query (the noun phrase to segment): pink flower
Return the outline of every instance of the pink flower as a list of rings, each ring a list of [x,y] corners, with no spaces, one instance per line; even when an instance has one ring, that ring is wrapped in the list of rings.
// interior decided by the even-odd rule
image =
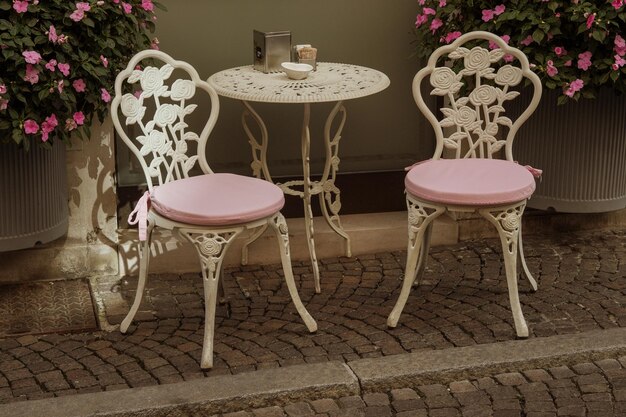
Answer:
[[[447,5],[447,1],[445,0],[439,0],[439,7],[441,8],[446,6]]]
[[[576,79],[570,83],[567,89],[564,93],[566,95],[570,97],[573,97],[576,92],[581,90],[583,88],[584,84],[583,80],[579,79]]]
[[[529,46],[533,41],[533,39],[531,35],[529,35],[524,39],[520,42],[520,43],[525,46]]]
[[[425,4],[425,0],[418,0],[418,4],[421,6],[423,6]]]
[[[70,65],[66,63],[59,63],[58,66],[59,71],[65,76],[69,76],[70,72]]]
[[[0,111],[6,110],[8,107],[9,100],[5,99],[0,99]]]
[[[558,70],[554,65],[554,64],[552,60],[548,60],[547,62],[546,71],[548,75],[548,76],[553,77],[557,74],[558,74]]]
[[[590,51],[586,51],[586,52],[579,54],[578,57],[577,67],[585,72],[592,64],[591,60],[592,54]]]
[[[501,5],[497,5],[494,9],[494,14],[496,15],[500,15],[504,12],[506,8],[504,4],[499,4]]]
[[[454,40],[461,36],[461,32],[459,31],[454,31],[456,32],[451,32],[446,35],[445,38],[445,42],[448,44],[452,42]]]
[[[111,101],[111,97],[109,93],[105,88],[101,88],[101,99],[106,103],[110,102]]]
[[[6,85],[5,84],[1,84],[0,87],[0,94],[5,94],[7,91]]]
[[[623,1],[625,0],[613,0],[611,4],[617,10],[623,6]]]
[[[30,64],[38,64],[42,58],[40,54],[38,52],[34,51],[24,51],[22,54],[25,59],[26,62]]]
[[[587,17],[586,25],[587,29],[590,29],[592,25],[595,20],[595,13],[591,14],[590,13]]]
[[[573,66],[572,65],[572,60],[567,60],[564,64],[564,66],[569,67]]]
[[[493,50],[494,49],[498,49],[499,47],[496,42],[492,41],[489,41],[489,48]],[[508,44],[510,40],[510,36],[508,35],[504,35],[500,37]]]
[[[427,22],[428,18],[426,15],[422,14],[418,14],[416,18],[415,26],[418,27]]]
[[[505,56],[504,54],[503,60],[508,63],[513,61],[515,59],[514,56],[510,55],[511,54],[506,54]]]
[[[143,90],[140,89],[136,91],[132,95],[138,99],[140,98],[142,93],[143,93]]]
[[[74,113],[73,118],[77,125],[83,125],[85,120],[85,116],[84,116],[83,112],[79,111],[79,112]]]
[[[159,50],[159,41],[156,37],[152,39],[150,47],[155,50]]]
[[[89,3],[85,2],[77,2],[76,5],[77,10],[86,11],[90,11],[91,8]]]
[[[83,10],[80,10],[78,9],[76,10],[70,14],[70,19],[71,19],[76,22],[77,22],[81,21],[84,17],[85,15]]]
[[[495,14],[493,10],[482,10],[482,19],[484,22],[488,22],[494,18],[495,16]]]
[[[132,6],[130,4],[123,2],[122,1],[122,6],[124,13],[129,14],[132,12]]]
[[[141,6],[145,11],[149,11],[150,12],[154,11],[154,5],[152,2],[152,0],[142,0]]]
[[[440,19],[436,18],[431,22],[430,29],[433,34],[438,28],[440,28],[443,24],[443,23]]]
[[[614,42],[614,50],[618,55],[622,56],[626,55],[626,42],[618,33],[615,37]]]
[[[78,79],[73,81],[72,85],[76,92],[84,92],[86,88],[86,85],[83,79]]]
[[[56,43],[58,40],[58,36],[56,30],[56,29],[52,24],[49,28],[48,33],[48,37],[50,42]]]
[[[59,93],[62,93],[64,86],[64,82],[63,80],[59,80],[57,83],[57,89]]]
[[[36,134],[39,130],[39,126],[34,120],[30,119],[29,119],[24,122],[24,130],[26,134]]]
[[[28,1],[13,0],[13,9],[18,13],[23,13],[27,12],[28,6]]]
[[[556,47],[555,46],[554,51],[558,57],[559,57],[563,56],[567,54],[567,50],[564,49],[566,48],[560,47]]]
[[[55,114],[53,114],[48,117],[44,121],[41,126],[42,134],[42,141],[46,142],[47,141],[49,137],[49,133],[53,132],[56,127],[57,125],[58,127],[58,122]]]
[[[436,11],[434,9],[426,7],[423,10],[424,15],[436,15]]]
[[[616,54],[614,57],[615,61],[614,65],[613,63],[612,66],[613,70],[617,70],[622,67],[626,64],[626,60],[621,57],[621,56]]]
[[[32,84],[36,84],[39,80],[38,70],[32,65],[27,63],[26,68],[26,73],[24,79],[24,80],[29,82]]]
[[[108,59],[102,55],[100,55],[100,59],[104,67],[107,68],[108,66]]]
[[[48,61],[49,62],[45,64],[45,68],[46,68],[52,72],[56,71],[55,70],[56,64],[57,66],[57,61],[54,59],[52,59]]]

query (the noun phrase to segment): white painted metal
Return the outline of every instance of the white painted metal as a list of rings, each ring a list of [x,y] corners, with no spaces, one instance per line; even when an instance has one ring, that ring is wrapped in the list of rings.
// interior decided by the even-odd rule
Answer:
[[[539,79],[530,69],[527,57],[519,50],[509,46],[499,37],[490,33],[478,31],[465,34],[449,45],[444,46],[433,52],[426,67],[417,73],[413,82],[413,94],[419,108],[434,128],[437,141],[433,159],[440,159],[445,148],[452,150],[455,158],[493,158],[503,149],[506,160],[513,161],[512,146],[515,135],[521,125],[535,110],[541,98],[542,87]],[[476,211],[492,223],[498,231],[502,244],[511,308],[518,337],[528,337],[528,329],[520,306],[517,283],[517,258],[521,259],[522,268],[533,289],[537,290],[537,284],[527,267],[523,252],[521,230],[521,219],[527,200],[520,201],[510,205],[494,207],[475,206],[463,207],[423,201],[407,192],[409,238],[404,282],[397,302],[388,318],[388,326],[395,328],[408,298],[412,284],[418,281],[427,261],[430,227],[434,219],[445,213]],[[509,89],[518,85],[525,78],[530,79],[534,92],[530,104],[514,122],[504,115],[504,102],[515,99],[520,93]],[[441,109],[444,118],[440,121],[426,104],[421,93],[422,82],[428,76],[432,88],[431,94],[447,98],[451,107]],[[464,48],[464,44],[474,40],[484,40],[494,42],[498,47],[490,50],[475,45],[472,49]],[[437,66],[441,59],[449,61],[463,60],[463,68],[457,73],[449,66]],[[501,61],[505,56],[515,58],[521,67],[505,64],[496,69],[492,68],[492,64]],[[499,131],[503,125],[509,128],[505,136]],[[467,96],[458,94],[467,88]]]
[[[115,97],[112,103],[112,117],[117,132],[133,152],[141,164],[151,192],[156,185],[187,177],[192,167],[198,162],[205,175],[212,173],[206,159],[206,143],[218,117],[219,109],[218,96],[209,84],[201,80],[193,67],[183,61],[176,61],[164,53],[157,51],[143,51],[133,57],[125,70],[118,75],[115,86]],[[287,226],[282,215],[278,212],[268,217],[251,222],[223,227],[212,227],[198,226],[176,222],[149,209],[147,239],[142,244],[139,279],[136,296],[129,312],[119,328],[122,333],[126,333],[140,305],[147,277],[152,229],[158,227],[175,231],[188,240],[196,247],[202,268],[205,302],[205,330],[201,364],[201,368],[210,368],[213,364],[213,345],[214,323],[222,260],[227,250],[234,238],[245,230],[257,230],[269,226],[276,232],[286,281],[293,303],[310,332],[317,331],[317,324],[302,304],[295,286],[290,258]],[[207,121],[200,135],[188,131],[184,118],[195,110],[196,104],[187,105],[186,101],[194,97],[196,90],[203,90],[210,97],[211,107]],[[147,110],[144,99],[154,99],[154,113],[152,119],[144,120]],[[158,60],[164,64],[160,67],[148,66],[142,69],[135,68],[145,59]],[[173,70],[185,73],[188,79],[178,79],[167,85]],[[137,124],[143,134],[131,139],[128,126]],[[136,96],[125,89],[139,82],[141,89]],[[188,152],[190,143],[197,143],[197,154],[189,156]],[[126,119],[123,125],[120,119],[120,111]],[[142,146],[135,145],[135,140]]]
[[[341,208],[340,191],[335,183],[340,161],[338,154],[341,134],[346,121],[347,113],[343,101],[362,97],[380,92],[389,85],[389,78],[379,71],[356,65],[330,63],[318,63],[317,70],[310,73],[306,80],[290,80],[284,73],[273,73],[267,74],[254,70],[251,66],[239,67],[222,71],[211,76],[208,81],[221,96],[242,100],[245,108],[242,117],[242,123],[252,149],[252,159],[251,168],[256,177],[272,181],[267,162],[268,131],[262,119],[252,106],[250,102],[300,103],[304,104],[304,112],[301,136],[301,152],[303,167],[303,179],[276,184],[287,194],[297,196],[303,199],[306,237],[312,264],[316,292],[321,292],[319,270],[315,249],[313,218],[311,204],[311,197],[318,194],[323,215],[327,223],[344,240],[345,256],[351,256],[350,238],[341,225],[339,214]],[[325,123],[324,140],[326,155],[325,165],[322,177],[319,181],[310,181],[310,134],[309,129],[311,104],[319,102],[336,102]],[[246,264],[248,257],[248,246],[263,234],[258,232],[247,239],[242,249],[242,263]],[[259,128],[260,138],[256,138],[248,122],[252,118]],[[340,117],[336,130],[332,132],[336,118]]]

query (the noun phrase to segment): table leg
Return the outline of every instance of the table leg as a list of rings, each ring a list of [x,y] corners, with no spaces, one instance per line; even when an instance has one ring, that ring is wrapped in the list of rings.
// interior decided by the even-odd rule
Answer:
[[[341,135],[346,119],[346,110],[341,100],[333,108],[326,121],[324,131],[324,140],[326,151],[326,159],[324,171],[319,184],[323,190],[319,195],[322,212],[326,221],[331,228],[345,240],[345,253],[347,257],[351,257],[351,245],[350,238],[343,228],[339,216],[339,212],[341,208],[340,192],[339,188],[335,185],[336,174],[338,170],[340,160],[338,156],[339,146]],[[332,124],[339,113],[341,113],[341,118],[335,134],[331,135]]]
[[[243,127],[248,139],[252,152],[252,161],[251,166],[254,176],[272,182],[267,163],[268,132],[265,124],[259,115],[247,101],[243,101],[244,109],[241,119]],[[242,265],[248,265],[248,247],[262,235],[267,228],[267,223],[256,229],[252,233],[243,244],[242,249],[241,261]],[[261,137],[259,141],[255,136],[248,123],[249,118],[253,119],[256,123],[259,129]]]
[[[303,191],[304,209],[305,229],[308,247],[312,264],[316,293],[321,293],[319,270],[315,249],[314,238],[313,213],[312,214],[311,200],[312,190],[310,176],[310,133],[309,129],[311,106],[309,103],[304,103],[304,114],[302,128],[301,144],[303,171]]]

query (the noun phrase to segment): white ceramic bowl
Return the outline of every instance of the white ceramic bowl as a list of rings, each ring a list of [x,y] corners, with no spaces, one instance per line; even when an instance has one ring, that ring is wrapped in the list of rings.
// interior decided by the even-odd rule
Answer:
[[[314,70],[312,66],[308,64],[300,63],[284,62],[280,64],[286,74],[290,79],[299,80],[306,79],[311,71]]]

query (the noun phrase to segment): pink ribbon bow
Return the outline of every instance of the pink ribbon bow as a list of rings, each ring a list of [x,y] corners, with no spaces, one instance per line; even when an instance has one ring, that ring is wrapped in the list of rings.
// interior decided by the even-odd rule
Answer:
[[[149,191],[146,191],[138,201],[134,210],[130,214],[128,218],[128,224],[133,225],[138,224],[139,238],[140,241],[146,241],[147,237],[147,217],[150,201],[150,196]]]

